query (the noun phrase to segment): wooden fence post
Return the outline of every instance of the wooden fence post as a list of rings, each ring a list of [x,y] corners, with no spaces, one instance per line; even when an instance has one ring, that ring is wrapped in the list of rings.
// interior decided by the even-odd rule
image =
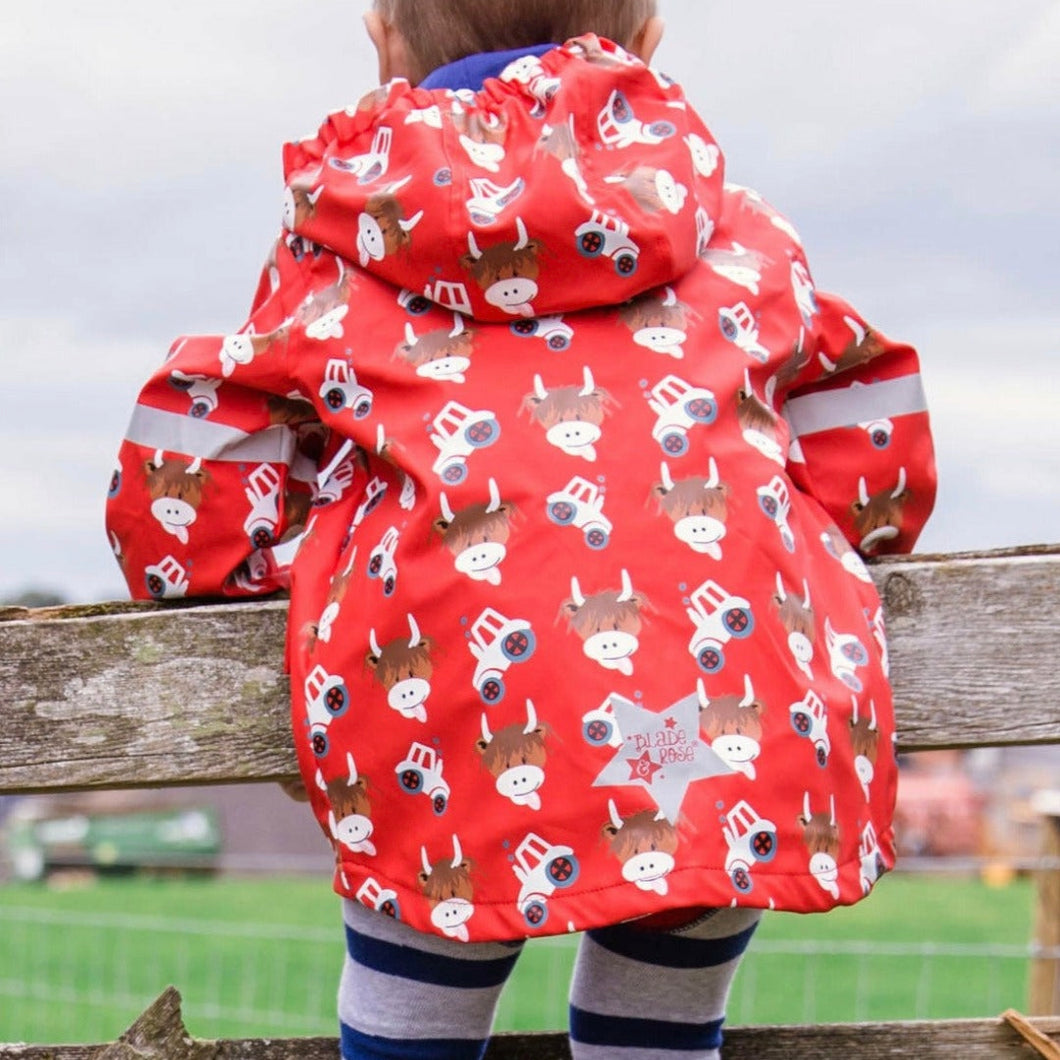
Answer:
[[[1034,933],[1036,954],[1032,960],[1029,995],[1029,1010],[1032,1015],[1060,1014],[1060,790],[1038,792],[1032,801],[1032,807],[1041,815],[1043,832],[1042,855],[1048,864],[1036,873],[1037,887]]]

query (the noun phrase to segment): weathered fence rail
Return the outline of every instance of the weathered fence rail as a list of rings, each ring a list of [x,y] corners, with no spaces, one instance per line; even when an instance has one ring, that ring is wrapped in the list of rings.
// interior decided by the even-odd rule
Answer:
[[[249,782],[290,778],[296,771],[288,718],[288,681],[281,671],[286,602],[276,601],[184,605],[116,604],[34,610],[0,609],[0,692],[5,720],[0,729],[0,793]],[[1060,545],[982,553],[896,558],[876,563],[871,569],[884,601],[902,751],[1060,742]],[[1033,1045],[1007,1020],[986,1020],[731,1029],[727,1035],[726,1060],[813,1057],[858,1060],[903,1056],[959,1060],[1060,1055],[1060,1018],[1038,1018],[1025,1033],[1040,1039]],[[194,1042],[179,1029],[179,1000],[167,993],[153,1008],[169,1019],[165,1051],[130,1039],[111,1046],[0,1046],[0,1060],[72,1060],[170,1056],[235,1060],[335,1060],[338,1046],[330,1039]],[[563,1034],[497,1036],[489,1060],[549,1060],[570,1057]],[[1046,996],[1060,997],[1057,961],[1040,962],[1034,973]],[[1060,919],[1060,908],[1038,911],[1049,923]],[[1060,892],[1053,879],[1042,893]]]

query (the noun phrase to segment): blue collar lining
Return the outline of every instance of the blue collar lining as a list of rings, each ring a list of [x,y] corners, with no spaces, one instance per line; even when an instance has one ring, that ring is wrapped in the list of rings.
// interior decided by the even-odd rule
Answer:
[[[425,89],[480,90],[487,78],[496,77],[514,60],[527,55],[540,56],[555,48],[555,44],[550,43],[509,50],[480,53],[468,56],[437,68],[430,73],[418,86]]]

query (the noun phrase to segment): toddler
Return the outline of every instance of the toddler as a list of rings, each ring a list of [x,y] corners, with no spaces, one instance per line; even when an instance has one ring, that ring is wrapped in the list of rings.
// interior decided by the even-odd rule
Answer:
[[[283,229],[266,263],[247,322],[232,335],[182,337],[139,396],[110,493],[108,526],[134,596],[291,593],[288,647],[295,749],[315,815],[335,850],[334,888],[343,897],[347,955],[338,998],[343,1058],[471,1058],[484,1054],[498,995],[527,937],[582,931],[570,1004],[571,1050],[578,1060],[716,1059],[729,984],[764,908],[814,912],[862,899],[893,861],[894,731],[883,612],[862,557],[910,549],[934,502],[934,461],[915,351],[885,338],[840,299],[815,290],[796,229],[755,191],[725,183],[722,152],[676,82],[648,65],[663,29],[652,0],[381,0],[366,17],[384,83],[284,150]]]

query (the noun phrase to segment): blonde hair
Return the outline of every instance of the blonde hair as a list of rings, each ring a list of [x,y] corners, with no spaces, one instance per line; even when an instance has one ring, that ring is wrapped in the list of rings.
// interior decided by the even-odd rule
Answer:
[[[646,20],[656,13],[656,0],[457,0],[375,0],[375,8],[404,38],[412,60],[421,76],[440,66],[477,53],[519,48],[552,42],[558,44],[586,32],[592,32],[627,46]]]

